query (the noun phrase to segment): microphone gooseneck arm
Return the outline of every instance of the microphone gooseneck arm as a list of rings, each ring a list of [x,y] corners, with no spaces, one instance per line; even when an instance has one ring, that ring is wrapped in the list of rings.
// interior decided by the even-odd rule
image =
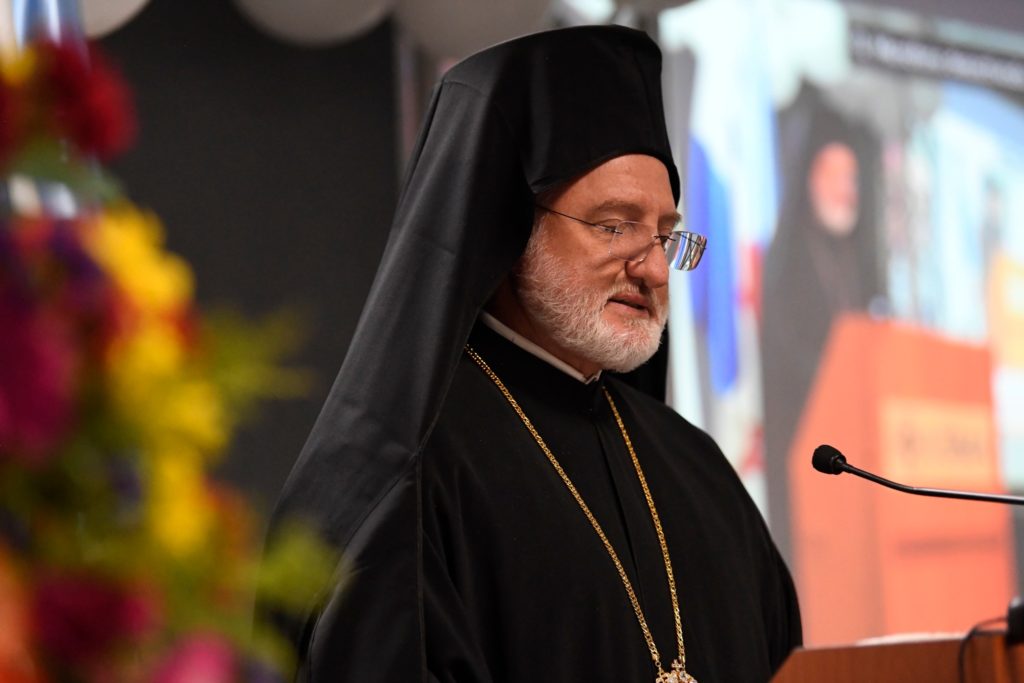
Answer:
[[[812,463],[815,469],[824,473],[837,475],[843,472],[847,472],[892,489],[910,494],[934,497],[992,502],[1015,505],[1024,505],[1024,497],[1009,495],[909,486],[892,481],[858,468],[847,463],[846,459],[838,449],[828,445],[820,445],[814,452]]]

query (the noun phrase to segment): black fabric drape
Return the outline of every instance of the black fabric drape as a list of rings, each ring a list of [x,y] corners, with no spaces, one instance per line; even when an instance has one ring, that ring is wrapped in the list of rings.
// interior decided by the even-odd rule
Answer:
[[[441,408],[463,346],[478,312],[524,249],[531,228],[534,194],[575,176],[608,159],[627,153],[650,154],[666,163],[674,196],[679,199],[679,182],[666,134],[660,88],[661,57],[657,46],[644,34],[620,26],[570,28],[542,33],[498,45],[455,65],[437,85],[408,173],[383,258],[348,353],[324,407],[286,485],[271,521],[271,532],[288,517],[306,518],[358,568],[366,558],[380,558],[396,592],[387,606],[395,633],[403,636],[386,663],[395,680],[420,680],[423,632],[421,612],[412,606],[422,604],[422,534],[418,503],[420,487],[418,456]],[[288,626],[292,638],[304,653],[321,613],[311,604],[307,614]],[[381,548],[383,534],[396,538],[394,547]]]

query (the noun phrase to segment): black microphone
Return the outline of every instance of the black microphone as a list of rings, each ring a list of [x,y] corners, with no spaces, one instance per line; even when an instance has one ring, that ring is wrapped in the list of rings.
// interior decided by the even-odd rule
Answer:
[[[847,472],[892,489],[911,494],[935,497],[993,502],[1015,505],[1024,505],[1024,497],[1007,495],[909,486],[897,483],[861,469],[849,464],[843,454],[832,445],[824,444],[816,448],[812,457],[812,465],[817,471],[827,474],[836,475]]]

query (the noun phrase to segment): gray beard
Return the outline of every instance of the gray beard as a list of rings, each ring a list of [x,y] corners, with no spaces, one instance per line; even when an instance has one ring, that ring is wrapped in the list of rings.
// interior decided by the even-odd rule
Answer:
[[[527,312],[560,346],[611,371],[628,372],[648,361],[658,349],[666,320],[666,307],[648,291],[644,293],[636,283],[628,282],[605,291],[586,292],[579,284],[577,272],[571,264],[565,263],[543,246],[545,231],[537,230],[531,237],[521,263],[517,280],[518,293]],[[625,328],[617,329],[602,319],[602,313],[610,295],[628,293],[645,294],[653,316],[646,319],[625,320]]]

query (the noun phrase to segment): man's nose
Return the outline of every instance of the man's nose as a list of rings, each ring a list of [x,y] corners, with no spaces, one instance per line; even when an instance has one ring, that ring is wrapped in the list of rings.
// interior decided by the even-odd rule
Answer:
[[[653,245],[644,259],[640,261],[626,262],[626,271],[628,276],[641,280],[649,289],[656,289],[664,286],[668,283],[669,273],[668,264],[663,251],[658,245]]]

